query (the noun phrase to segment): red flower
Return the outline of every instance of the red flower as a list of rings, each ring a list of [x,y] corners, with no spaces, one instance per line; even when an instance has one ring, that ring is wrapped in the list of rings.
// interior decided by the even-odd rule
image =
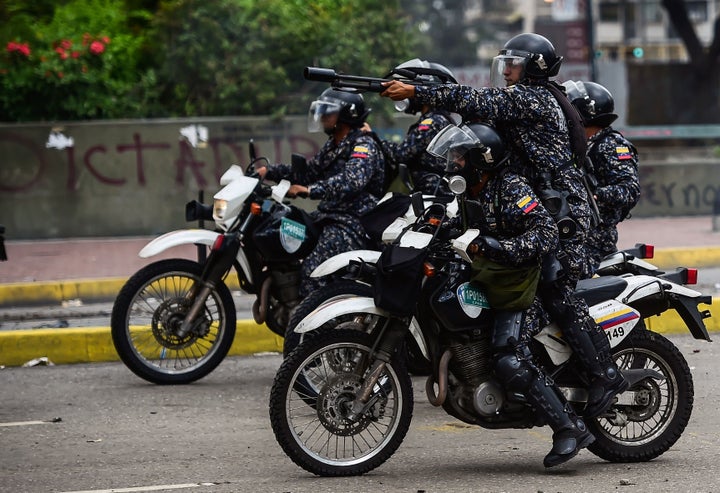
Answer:
[[[102,42],[98,41],[93,41],[90,45],[89,49],[92,54],[99,55],[105,51],[105,46]]]
[[[107,36],[105,36],[101,38],[103,43],[108,44],[110,43],[110,38]]]
[[[65,39],[60,42],[60,46],[64,49],[67,50],[71,48],[73,43],[71,42],[73,41]]]
[[[27,57],[29,56],[31,52],[29,45],[30,44],[24,43],[7,42],[6,51],[10,53],[17,52]]]
[[[72,58],[76,59],[80,57],[81,53],[78,51],[73,51],[72,54]]]

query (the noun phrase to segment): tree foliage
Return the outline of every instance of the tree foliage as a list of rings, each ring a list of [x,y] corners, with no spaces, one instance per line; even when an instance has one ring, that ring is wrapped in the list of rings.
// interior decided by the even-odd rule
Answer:
[[[37,1],[31,7],[19,0],[10,0],[0,8],[0,19],[5,27],[0,30],[0,86],[0,115],[4,121],[100,118],[269,114],[304,113],[310,98],[325,87],[304,81],[301,74],[306,65],[327,66],[348,73],[383,75],[410,55],[413,43],[397,1],[361,0],[94,0]],[[89,42],[108,39],[100,56],[89,51]],[[60,53],[57,46],[69,46],[67,56]],[[80,45],[86,50],[75,54]]]

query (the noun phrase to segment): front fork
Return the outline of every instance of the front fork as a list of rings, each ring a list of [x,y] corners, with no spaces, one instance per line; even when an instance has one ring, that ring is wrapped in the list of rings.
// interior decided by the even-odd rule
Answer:
[[[347,418],[354,421],[360,418],[374,403],[376,399],[370,399],[373,395],[373,390],[384,370],[387,364],[404,341],[411,319],[407,317],[401,318],[389,317],[382,328],[374,346],[371,350],[370,355],[372,363],[353,401],[349,405]]]
[[[241,246],[240,236],[236,234],[224,234],[222,242],[214,245],[205,263],[200,280],[195,283],[186,297],[186,301],[192,303],[177,333],[180,338],[185,337],[191,330],[197,318],[203,313],[207,299],[215,289],[218,282],[222,281],[230,270]]]

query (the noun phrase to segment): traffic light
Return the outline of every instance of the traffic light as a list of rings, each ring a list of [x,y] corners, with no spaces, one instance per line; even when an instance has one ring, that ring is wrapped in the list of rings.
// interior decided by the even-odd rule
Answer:
[[[632,55],[636,58],[643,58],[644,54],[644,49],[641,47],[634,47],[632,51]]]

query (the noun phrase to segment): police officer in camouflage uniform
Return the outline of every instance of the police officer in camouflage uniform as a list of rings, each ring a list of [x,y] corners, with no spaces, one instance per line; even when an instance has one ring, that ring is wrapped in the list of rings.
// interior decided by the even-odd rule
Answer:
[[[496,263],[513,267],[538,266],[542,258],[554,252],[558,246],[558,229],[554,219],[544,207],[525,177],[517,172],[517,159],[512,159],[498,133],[490,127],[481,123],[458,126],[452,125],[440,132],[427,151],[445,159],[448,171],[458,171],[468,181],[468,198],[477,202],[482,211],[469,227],[479,229],[481,236],[468,247],[469,253],[485,257]],[[495,321],[491,340],[494,352],[494,372],[506,390],[521,393],[535,409],[538,416],[553,429],[553,447],[544,460],[544,466],[550,467],[566,462],[595,439],[550,378],[535,363],[529,347],[530,340],[541,328],[541,304],[537,296],[533,296],[534,301],[528,301],[529,307],[523,310],[519,307],[494,309]],[[492,290],[492,285],[484,289]]]
[[[566,81],[563,85],[571,102],[578,110],[582,118],[588,140],[587,154],[595,181],[594,195],[600,215],[600,224],[595,228],[590,229],[586,239],[586,250],[594,272],[604,257],[616,251],[618,237],[617,224],[626,218],[631,210],[638,202],[640,195],[640,187],[638,173],[638,154],[634,146],[619,132],[610,126],[617,118],[614,109],[614,100],[610,92],[603,86],[594,82]]]
[[[395,103],[396,110],[412,115],[420,113],[420,117],[414,124],[410,126],[403,141],[399,143],[383,140],[381,142],[386,156],[396,163],[405,163],[409,169],[414,191],[418,191],[430,195],[451,194],[442,181],[445,163],[434,156],[425,152],[427,146],[436,134],[445,127],[453,122],[451,115],[448,111],[434,108],[429,104],[420,104],[413,98]],[[457,83],[451,71],[442,65],[437,63],[421,60],[416,58],[398,65],[387,77],[408,78],[404,73],[411,72],[417,76],[414,80],[423,81],[432,84]]]
[[[352,90],[327,89],[310,106],[308,130],[314,132],[323,129],[330,137],[320,150],[307,164],[306,169],[292,169],[290,165],[282,164],[258,168],[258,173],[265,178],[274,181],[288,179],[292,184],[288,192],[289,196],[307,196],[320,201],[312,215],[318,226],[322,229],[317,246],[302,262],[302,278],[299,295],[304,297],[321,285],[319,281],[310,278],[310,274],[322,261],[345,251],[367,248],[365,232],[359,220],[360,215],[372,209],[383,194],[384,160],[382,152],[374,139],[360,130],[370,110],[366,109],[362,95]]]
[[[584,300],[574,295],[574,289],[578,280],[589,276],[591,268],[586,258],[584,245],[591,218],[591,211],[579,164],[584,163],[586,139],[579,116],[565,95],[562,87],[548,79],[558,74],[562,60],[548,39],[533,33],[525,33],[513,37],[493,60],[491,81],[498,83],[504,81],[505,87],[472,88],[467,86],[415,86],[395,80],[384,83],[386,90],[381,95],[397,100],[414,97],[421,103],[428,103],[460,114],[465,120],[478,119],[492,125],[519,158],[524,174],[541,200],[558,224],[560,244],[558,253],[543,260],[543,285],[539,291],[545,308],[553,319],[562,327],[564,336],[585,368],[589,382],[589,398],[583,414],[592,417],[602,414],[611,404],[616,394],[625,390],[628,385],[611,356],[608,339],[589,314],[589,310]]]

